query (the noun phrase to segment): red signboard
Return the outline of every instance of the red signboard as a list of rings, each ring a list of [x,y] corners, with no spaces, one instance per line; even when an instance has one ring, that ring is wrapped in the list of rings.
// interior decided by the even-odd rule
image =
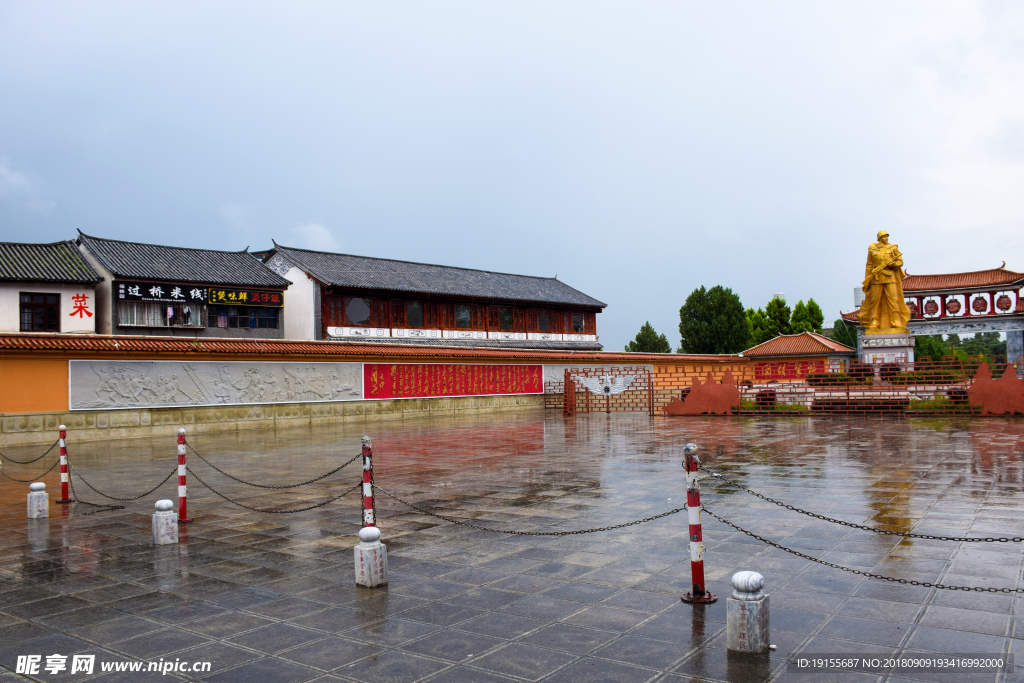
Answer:
[[[482,365],[365,363],[364,368],[364,399],[379,399],[518,394],[543,394],[543,371],[541,365]]]

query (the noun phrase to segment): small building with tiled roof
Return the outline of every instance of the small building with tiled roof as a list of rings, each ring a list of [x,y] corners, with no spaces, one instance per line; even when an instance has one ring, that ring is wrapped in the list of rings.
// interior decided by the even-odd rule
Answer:
[[[269,269],[247,250],[235,252],[148,244],[94,237],[80,232],[76,246],[92,267],[107,279],[97,288],[97,331],[105,334],[203,337],[284,338],[284,293],[291,282]]]
[[[556,279],[301,249],[274,243],[274,248],[260,254],[269,268],[295,283],[286,294],[286,318],[289,338],[353,340],[382,343],[405,343],[448,346],[583,350],[601,350],[596,331],[596,315],[607,305]]]
[[[803,332],[792,335],[780,335],[744,351],[741,356],[753,362],[755,381],[763,382],[772,381],[797,381],[804,380],[808,374],[846,371],[857,354],[856,350],[820,334],[809,332]]]
[[[0,332],[96,333],[96,286],[104,280],[78,250],[73,240],[51,243],[0,243]]]

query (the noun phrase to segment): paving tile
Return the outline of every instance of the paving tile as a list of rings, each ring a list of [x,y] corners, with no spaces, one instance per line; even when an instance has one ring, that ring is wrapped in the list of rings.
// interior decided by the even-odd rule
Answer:
[[[666,670],[681,659],[687,652],[686,648],[681,648],[678,644],[655,640],[629,635],[625,635],[591,653],[592,657],[615,660],[623,663],[662,670]]]
[[[523,598],[501,610],[507,613],[539,619],[554,620],[566,617],[584,608],[585,605],[578,602],[554,599],[542,595]]]
[[[564,619],[566,623],[593,628],[600,628],[612,631],[627,631],[650,617],[649,613],[634,612],[601,605],[594,605],[586,608]]]
[[[477,634],[468,633],[452,630],[436,632],[420,639],[402,645],[401,649],[408,652],[458,663],[467,663],[474,658],[478,658],[487,651],[506,642],[506,641]]]
[[[258,628],[229,638],[227,642],[268,654],[273,654],[298,645],[324,637],[322,633],[306,628],[302,628],[286,622],[280,622]]]
[[[438,627],[420,622],[395,618],[391,618],[356,627],[344,632],[346,637],[356,639],[383,646],[394,647],[406,642],[437,631]]]
[[[819,633],[822,637],[857,641],[858,642],[892,646],[898,646],[904,641],[910,630],[908,624],[903,624],[856,618],[836,616],[820,629]]]
[[[1006,639],[1002,637],[962,631],[924,626],[917,626],[907,644],[907,648],[912,649],[946,654],[957,653],[993,653],[1002,652]]]
[[[523,638],[519,641],[525,644],[548,648],[575,654],[585,654],[617,637],[617,633],[613,631],[605,631],[592,628],[584,628],[562,623],[555,623]]]
[[[643,683],[651,679],[657,673],[651,670],[589,658],[583,658],[545,679],[551,683]]]
[[[577,656],[520,644],[513,643],[480,658],[474,658],[473,666],[497,673],[532,680],[537,680],[574,661]]]
[[[226,613],[185,624],[183,628],[214,638],[226,638],[246,631],[250,631],[274,622],[265,618],[238,612],[226,612]]]
[[[250,662],[229,670],[212,674],[202,680],[212,683],[252,683],[256,681],[272,681],[276,683],[300,683],[316,677],[320,672],[275,658],[264,658]]]
[[[482,634],[504,639],[513,639],[543,626],[547,623],[546,621],[514,615],[488,613],[457,624],[459,630]]]
[[[156,631],[134,638],[120,641],[110,646],[114,650],[139,659],[156,659],[181,650],[210,642],[207,638],[189,632],[174,628],[169,628],[161,631]]]
[[[439,626],[450,626],[486,613],[483,610],[445,603],[435,602],[403,613],[403,618],[427,623]]]
[[[376,645],[337,637],[330,636],[278,653],[277,656],[306,666],[328,671],[344,666],[365,657],[373,656],[380,652],[380,648]]]
[[[429,659],[391,650],[384,652],[377,656],[368,658],[336,670],[335,674],[366,683],[412,683],[442,669],[449,665]]]
[[[316,629],[330,633],[337,633],[351,629],[358,626],[365,626],[379,621],[383,618],[380,614],[342,607],[337,607],[317,612],[290,620],[290,623],[308,628]]]

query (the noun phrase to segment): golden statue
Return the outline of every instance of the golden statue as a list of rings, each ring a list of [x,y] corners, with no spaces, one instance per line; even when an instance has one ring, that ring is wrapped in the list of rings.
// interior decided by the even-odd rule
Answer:
[[[889,244],[887,232],[883,230],[877,233],[878,241],[869,246],[865,275],[862,288],[866,295],[859,312],[859,321],[865,328],[866,334],[886,334],[909,333],[906,326],[911,316],[904,299],[902,280],[905,275],[902,269],[903,263],[902,255],[895,244]]]

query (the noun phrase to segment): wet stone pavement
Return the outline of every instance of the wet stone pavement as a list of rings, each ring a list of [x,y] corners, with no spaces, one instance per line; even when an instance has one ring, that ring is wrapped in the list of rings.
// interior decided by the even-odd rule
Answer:
[[[422,515],[381,494],[376,500],[390,567],[390,586],[373,590],[354,587],[352,559],[361,506],[356,493],[314,510],[292,514],[257,513],[232,505],[189,478],[189,514],[179,546],[152,546],[149,515],[157,498],[177,498],[174,477],[160,489],[119,511],[51,504],[51,518],[37,523],[25,519],[27,485],[0,479],[0,645],[0,681],[23,679],[13,672],[18,655],[94,654],[97,662],[93,675],[39,672],[34,681],[137,681],[437,683],[519,681],[571,682],[716,681],[1019,681],[1024,674],[797,674],[784,669],[788,653],[843,653],[864,655],[981,653],[1022,654],[1024,596],[937,590],[870,579],[803,560],[704,517],[707,576],[718,603],[694,608],[678,600],[691,587],[685,513],[614,531],[558,537],[519,536],[486,532]],[[375,480],[382,488],[443,514],[496,529],[545,531],[583,529],[621,523],[681,506],[686,501],[681,446],[696,441],[705,464],[768,496],[829,516],[897,531],[967,536],[1024,535],[1024,420],[981,420],[649,418],[640,414],[589,415],[566,421],[553,411],[427,419],[275,431],[189,435],[190,443],[213,463],[242,479],[263,484],[289,484],[327,472],[357,453],[364,430],[373,437]],[[903,579],[970,586],[1021,588],[1022,545],[901,539],[831,524],[775,506],[701,475],[706,507],[759,535],[828,562]],[[175,438],[76,444],[73,431],[68,437],[70,459],[89,483],[110,495],[125,497],[145,492],[175,469]],[[741,568],[761,572],[771,597],[771,655],[760,657],[730,656],[725,650],[725,603],[730,575]],[[246,505],[283,511],[336,497],[359,481],[356,465],[320,482],[288,491],[248,488],[215,472],[190,453],[189,464],[211,487]],[[211,661],[209,673],[100,673],[100,662]],[[57,452],[32,465],[4,464],[3,473],[23,479],[43,472]],[[6,456],[26,461],[43,448],[5,448]],[[54,472],[44,478],[52,501],[59,497],[59,480]],[[103,502],[78,479],[76,493],[85,501]]]

